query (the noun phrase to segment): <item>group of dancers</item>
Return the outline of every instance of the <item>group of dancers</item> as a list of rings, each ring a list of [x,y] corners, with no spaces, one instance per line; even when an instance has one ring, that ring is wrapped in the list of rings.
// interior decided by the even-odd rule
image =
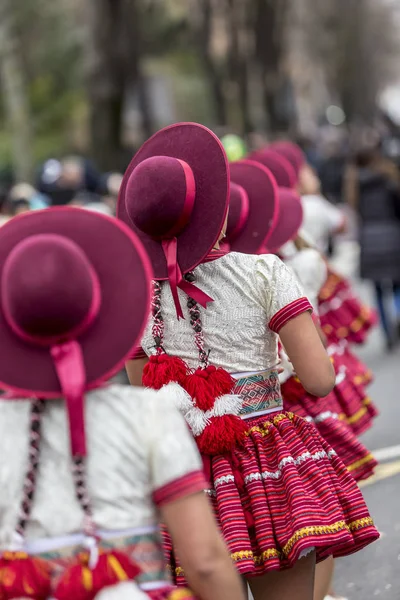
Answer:
[[[366,391],[373,376],[353,353],[352,343],[362,343],[376,320],[373,313],[359,302],[347,281],[334,272],[307,232],[304,203],[311,171],[300,148],[289,142],[277,142],[229,165],[222,142],[205,126],[185,122],[158,131],[134,156],[122,180],[116,219],[78,208],[52,208],[15,217],[0,229],[0,389],[0,407],[0,600],[24,599],[39,600],[141,600],[245,600],[249,587],[255,600],[321,600],[332,597],[333,560],[360,550],[380,537],[356,482],[371,476],[377,463],[359,438],[378,414]],[[125,365],[132,387],[108,383],[111,377]]]

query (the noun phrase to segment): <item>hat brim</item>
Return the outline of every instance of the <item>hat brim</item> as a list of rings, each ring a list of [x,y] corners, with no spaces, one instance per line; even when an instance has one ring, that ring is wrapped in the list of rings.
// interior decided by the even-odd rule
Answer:
[[[115,219],[78,208],[68,207],[58,207],[16,217],[3,226],[0,233],[0,281],[7,257],[13,248],[21,241],[32,235],[49,233],[62,235],[75,242],[84,252],[93,266],[99,280],[101,291],[101,303],[99,312],[93,324],[78,338],[83,354],[86,371],[87,389],[93,389],[114,375],[122,367],[142,334],[147,321],[150,308],[152,271],[149,260],[140,242],[125,225]],[[3,313],[0,308],[0,387],[25,395],[33,395],[46,398],[61,396],[60,384],[48,348],[42,348],[25,342],[15,335],[5,320]]]
[[[293,188],[296,184],[296,174],[294,168],[285,157],[272,150],[265,149],[263,150],[257,151],[251,154],[249,158],[262,164],[270,170],[274,177],[278,186],[281,187]]]
[[[191,168],[194,176],[196,188],[196,199],[189,223],[178,237],[177,258],[182,273],[186,273],[194,269],[210,252],[218,240],[227,215],[229,196],[229,166],[222,144],[215,134],[204,126],[194,123],[179,123],[165,128],[154,135],[141,147],[132,160],[126,171],[122,182],[118,200],[117,213],[118,218],[128,225],[140,238],[151,260],[155,278],[162,280],[168,279],[168,267],[161,243],[140,231],[130,219],[126,208],[125,197],[129,178],[138,164],[153,156],[164,156],[173,157],[185,161]]]
[[[278,217],[278,189],[274,178],[269,170],[259,163],[249,160],[243,160],[231,164],[230,170],[231,174],[231,181],[243,187],[249,198],[249,215],[245,226],[238,237],[231,243],[230,250],[248,254],[255,254],[265,246],[272,232]]]
[[[289,141],[279,141],[272,143],[269,147],[269,149],[272,150],[285,158],[291,165],[295,171],[296,176],[296,180],[301,169],[305,162],[305,156],[303,152],[300,147],[293,143]]]
[[[279,200],[279,214],[277,222],[268,241],[267,247],[270,252],[276,252],[285,244],[295,238],[301,226],[303,219],[303,209],[298,197],[292,190],[285,188],[279,188],[278,192]]]

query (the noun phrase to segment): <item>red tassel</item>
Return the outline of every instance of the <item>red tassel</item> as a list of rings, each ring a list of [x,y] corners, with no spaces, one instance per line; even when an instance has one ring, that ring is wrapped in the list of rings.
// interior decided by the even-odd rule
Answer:
[[[217,455],[229,452],[237,445],[242,445],[247,428],[245,423],[240,417],[233,415],[225,415],[221,417],[211,417],[209,425],[207,425],[202,434],[195,438],[198,446],[201,453],[211,455]]]
[[[62,577],[57,586],[53,597],[57,600],[93,600],[102,589],[112,586],[124,581],[134,580],[140,573],[139,567],[129,559],[129,557],[118,551],[110,551],[112,552],[101,553],[96,566],[92,569],[88,566],[89,554],[85,553],[78,557],[78,562],[68,568]]]
[[[231,393],[236,382],[226,370],[210,365],[203,369],[201,368],[196,369],[193,373],[187,376],[182,385],[194,400],[198,408],[205,411],[212,409],[216,398]]]
[[[47,600],[51,595],[50,567],[46,562],[40,559],[28,556],[25,552],[4,552],[0,559],[0,598],[4,598],[8,600],[19,598],[28,598],[34,600]]]
[[[157,390],[161,389],[165,385],[171,382],[176,382],[182,385],[188,373],[188,368],[186,364],[181,358],[167,355],[168,354],[161,354],[159,355],[152,355],[144,368],[142,380],[144,386]]]

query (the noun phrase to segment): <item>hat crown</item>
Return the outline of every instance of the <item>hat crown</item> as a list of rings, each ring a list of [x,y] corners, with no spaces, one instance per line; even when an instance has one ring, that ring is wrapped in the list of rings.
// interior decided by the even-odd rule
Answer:
[[[2,307],[8,323],[15,332],[31,341],[50,340],[57,341],[70,337],[87,319],[93,305],[93,300],[98,291],[95,287],[97,282],[93,268],[84,252],[75,242],[60,235],[42,234],[29,237],[18,244],[10,253],[5,263],[2,278]]]
[[[160,156],[155,156],[144,160],[134,169],[128,181],[125,198],[126,208],[129,217],[135,226],[144,233],[156,239],[166,239],[179,235],[187,224],[193,208],[195,193],[194,177],[190,165],[174,157]]]

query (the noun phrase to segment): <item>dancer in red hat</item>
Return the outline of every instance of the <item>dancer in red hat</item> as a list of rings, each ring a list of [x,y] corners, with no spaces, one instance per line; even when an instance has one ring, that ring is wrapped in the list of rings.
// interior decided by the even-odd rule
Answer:
[[[0,236],[0,272],[1,288],[0,311],[0,387],[11,392],[0,400],[0,599],[64,600],[160,599],[179,600],[193,597],[188,590],[174,590],[165,569],[158,528],[160,516],[165,520],[186,567],[187,577],[199,599],[245,600],[242,584],[233,567],[203,492],[205,484],[200,458],[182,417],[161,392],[105,384],[111,375],[120,369],[142,332],[150,306],[151,267],[140,241],[123,223],[82,209],[58,208],[16,218],[2,228]]]
[[[377,316],[374,310],[361,303],[353,291],[349,282],[329,267],[325,284],[322,288],[319,297],[321,326],[330,340],[338,342],[345,340],[351,343],[360,344],[365,343],[369,332],[377,323]],[[320,249],[324,251],[329,235],[342,232],[344,225],[344,218],[340,211],[329,203],[320,193],[319,182],[313,170],[307,163],[304,153],[297,145],[287,141],[273,143],[270,148],[287,161],[295,172],[297,188],[302,197],[302,201],[305,213],[303,227]]]
[[[290,271],[273,255],[257,256],[233,252],[224,255],[219,250],[228,205],[229,175],[226,158],[220,142],[208,129],[196,124],[176,124],[152,137],[136,154],[124,178],[119,199],[118,215],[144,240],[155,269],[153,314],[142,340],[142,348],[149,359],[143,370],[143,385],[160,388],[172,381],[180,384],[187,394],[177,400],[200,448],[209,484],[207,491],[235,565],[248,582],[255,598],[312,600],[315,563],[331,555],[342,556],[355,552],[379,537],[356,483],[334,451],[320,436],[313,425],[291,413],[283,413],[278,374],[277,341],[280,336],[302,382],[309,392],[322,397],[334,387],[334,372],[311,319],[311,307]],[[232,181],[246,190],[251,207],[270,191],[274,200],[270,219],[257,218],[251,235],[259,240],[259,248],[266,244],[277,215],[277,187],[268,170],[250,161],[231,165]],[[176,581],[183,584],[185,575],[179,554],[166,544]],[[144,359],[129,362],[128,371],[132,380],[137,379]]]
[[[342,394],[342,384],[338,383],[330,394],[324,398],[317,398],[307,393],[294,372],[293,367],[281,346],[281,371],[279,375],[285,409],[313,422],[322,436],[334,449],[357,481],[365,479],[371,475],[376,462],[368,450],[357,439],[346,419],[338,399]],[[314,315],[317,323],[317,296],[326,278],[326,264],[319,252],[312,248],[297,249],[299,242],[298,233],[302,223],[303,211],[299,196],[292,190],[286,187],[279,187],[279,211],[277,223],[268,239],[268,245],[271,250],[281,254],[285,263],[294,271],[314,309]],[[322,598],[328,590],[333,573],[333,561],[325,561],[316,568],[315,598]],[[231,235],[237,231],[237,225],[240,221],[240,212],[237,208],[238,202],[236,194],[232,194],[232,185],[227,233],[224,242],[227,248],[231,245]],[[240,243],[247,253],[258,253],[257,242],[244,232]],[[341,367],[341,357],[333,353],[333,365],[338,364],[337,369]],[[324,335],[321,330],[321,339]]]
[[[325,279],[318,292],[318,311],[320,323],[328,342],[328,353],[335,356],[336,367],[339,377],[336,389],[339,393],[344,417],[352,427],[355,434],[359,435],[371,427],[378,411],[371,401],[365,387],[372,382],[372,373],[356,356],[350,349],[349,342],[355,340],[354,335],[348,335],[351,328],[350,323],[356,324],[354,314],[370,310],[362,306],[352,293],[348,282],[343,278],[336,275],[330,268],[325,258]],[[296,185],[300,182],[303,189],[306,182],[315,177],[306,164],[304,155],[298,147],[288,142],[271,145],[272,150],[268,149],[254,153],[254,159],[270,169],[273,173],[279,186],[286,188],[291,187],[294,172]],[[314,249],[314,243],[304,240],[307,235],[304,229],[304,212],[306,206],[302,197],[301,207],[291,208],[291,221],[301,208],[303,215],[301,238],[297,237],[296,244],[299,249]],[[330,287],[334,279],[336,288],[329,293],[332,302],[321,302],[321,298]],[[372,323],[372,320],[363,330],[363,340]],[[273,236],[277,236],[283,230],[279,228],[273,232]],[[336,284],[340,281],[341,292],[337,294]],[[277,155],[279,159],[279,170],[277,166]],[[357,331],[362,330],[355,324]],[[344,333],[348,338],[343,338]]]

